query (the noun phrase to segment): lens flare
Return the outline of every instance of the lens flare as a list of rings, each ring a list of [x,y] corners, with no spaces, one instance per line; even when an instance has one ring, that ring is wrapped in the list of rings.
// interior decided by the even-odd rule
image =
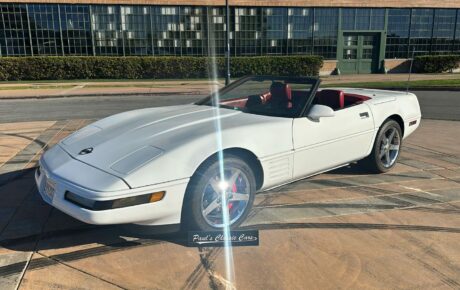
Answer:
[[[223,181],[220,181],[218,187],[219,185],[219,189],[222,191],[226,191],[227,190],[229,186],[228,182],[225,181],[225,180],[221,180]]]
[[[210,59],[209,76],[211,87],[211,91],[214,92],[212,101],[213,103],[213,110],[215,122],[214,121],[215,127],[217,148],[218,156],[220,181],[219,186],[221,197],[221,210],[223,217],[224,250],[226,273],[226,277],[225,289],[235,289],[235,279],[233,255],[230,230],[229,209],[227,202],[227,192],[229,185],[225,178],[224,162],[221,125],[220,110],[219,106],[220,98],[218,91],[218,83],[215,50],[215,39],[210,39],[209,45]]]

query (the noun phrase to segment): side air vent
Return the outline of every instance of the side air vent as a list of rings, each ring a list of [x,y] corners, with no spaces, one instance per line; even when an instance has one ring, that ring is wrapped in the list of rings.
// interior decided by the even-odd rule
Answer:
[[[290,158],[286,156],[287,157],[283,157],[272,160],[268,162],[268,174],[270,179],[272,180],[276,180],[290,178],[292,170],[292,166]]]

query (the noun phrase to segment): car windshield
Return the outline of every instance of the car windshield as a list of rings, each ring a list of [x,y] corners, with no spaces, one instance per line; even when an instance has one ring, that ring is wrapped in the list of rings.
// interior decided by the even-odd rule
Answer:
[[[238,81],[228,86],[197,103],[198,105],[217,106],[224,108],[242,111],[248,113],[271,116],[290,117],[295,117],[299,115],[306,105],[308,100],[318,83],[318,79],[308,78],[270,77],[249,77]]]

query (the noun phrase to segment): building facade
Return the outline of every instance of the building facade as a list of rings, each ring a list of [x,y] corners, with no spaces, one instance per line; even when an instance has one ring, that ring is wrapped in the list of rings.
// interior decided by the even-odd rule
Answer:
[[[418,55],[427,54],[460,54],[460,0],[435,1],[431,0],[389,0],[382,3],[358,0],[341,0],[241,1],[230,1],[230,36],[232,56],[289,55],[321,55],[326,61],[327,71],[338,67],[343,73],[362,73],[381,72],[386,69],[396,69],[414,53]],[[226,19],[224,1],[142,1],[58,1],[54,3],[44,3],[47,1],[0,2],[0,56],[188,56],[225,55]]]

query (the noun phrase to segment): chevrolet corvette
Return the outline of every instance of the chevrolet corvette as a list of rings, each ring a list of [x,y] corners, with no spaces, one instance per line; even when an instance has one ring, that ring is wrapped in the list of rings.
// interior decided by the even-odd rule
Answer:
[[[256,192],[260,192],[356,162],[368,169],[370,173],[383,173],[392,169],[398,161],[403,140],[415,131],[420,124],[421,114],[417,97],[411,93],[379,90],[343,88],[319,89],[320,79],[303,77],[250,76],[238,80],[194,104],[141,109],[117,114],[95,122],[75,132],[44,153],[35,174],[38,190],[45,202],[79,220],[92,224],[180,225],[187,229],[213,230],[228,226],[235,228],[243,222],[251,209]]]

